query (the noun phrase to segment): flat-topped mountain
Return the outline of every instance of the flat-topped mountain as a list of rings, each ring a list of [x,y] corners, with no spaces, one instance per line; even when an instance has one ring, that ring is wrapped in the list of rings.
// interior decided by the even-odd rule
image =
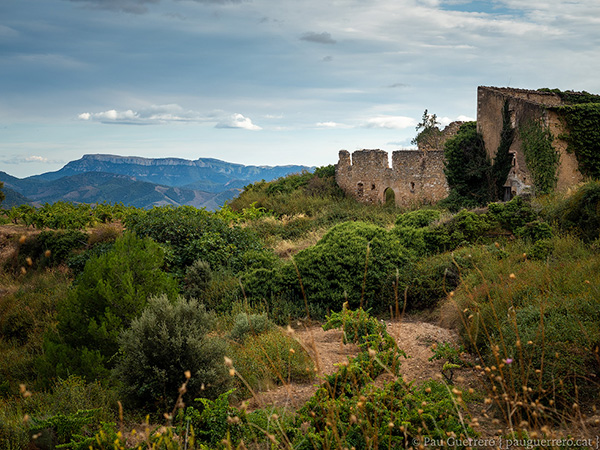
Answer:
[[[96,155],[84,155],[81,159],[70,162],[60,170],[20,179],[0,171],[0,181],[5,182],[5,188],[19,194],[21,203],[26,200],[34,204],[51,203],[57,201],[70,201],[79,203],[118,202],[144,208],[163,205],[188,205],[210,209],[216,209],[232,198],[246,185],[263,179],[268,181],[279,177],[314,168],[300,165],[280,166],[248,166],[226,162],[211,158],[202,158],[195,161],[177,158],[157,158],[127,157],[112,155],[98,154]]]
[[[32,178],[49,181],[68,176],[89,172],[103,172],[130,176],[138,180],[169,186],[191,188],[215,193],[220,192],[233,188],[241,188],[249,183],[263,179],[270,180],[289,174],[313,169],[310,167],[298,165],[280,166],[248,166],[227,162],[212,158],[202,158],[195,160],[189,160],[178,158],[148,158],[99,154],[88,154],[78,160],[70,162],[58,171],[45,173]]]

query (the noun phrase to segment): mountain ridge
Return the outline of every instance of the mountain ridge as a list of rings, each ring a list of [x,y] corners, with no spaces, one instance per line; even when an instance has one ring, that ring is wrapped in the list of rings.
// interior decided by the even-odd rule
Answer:
[[[246,185],[264,179],[268,181],[288,174],[315,169],[312,167],[297,165],[275,166],[250,166],[222,161],[214,158],[200,158],[196,160],[188,160],[181,158],[150,158],[104,154],[86,154],[79,159],[70,162],[57,171],[40,174],[21,179],[12,176],[4,172],[0,172],[0,180],[9,188],[38,205],[45,202],[66,201],[93,203],[108,201],[146,208],[168,204],[177,205],[188,205],[210,209],[216,209],[222,206],[224,202],[231,199]]]

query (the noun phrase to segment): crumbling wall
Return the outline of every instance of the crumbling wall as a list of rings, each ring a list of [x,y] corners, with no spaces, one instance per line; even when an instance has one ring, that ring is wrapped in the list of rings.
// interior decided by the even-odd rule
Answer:
[[[392,153],[392,168],[389,167],[388,153],[382,150],[361,150],[350,153],[344,149],[339,152],[339,161],[336,167],[336,181],[345,193],[362,202],[372,204],[385,203],[387,189],[391,189],[394,193],[395,202],[396,206],[409,206],[414,204],[431,203],[441,200],[448,195],[448,187],[444,173],[444,156],[442,151],[399,150]]]

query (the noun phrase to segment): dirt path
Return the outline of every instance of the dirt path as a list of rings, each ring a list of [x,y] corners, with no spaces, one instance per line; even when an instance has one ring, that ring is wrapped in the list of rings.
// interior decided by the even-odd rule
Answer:
[[[410,358],[402,360],[402,366],[401,371],[406,381],[422,382],[428,379],[441,377],[442,361],[428,361],[433,354],[431,347],[434,343],[451,342],[458,342],[458,337],[455,332],[429,323],[418,321],[404,320],[400,322],[387,322],[387,329],[390,335],[395,338],[400,349],[404,350]],[[294,335],[310,353],[317,365],[319,374],[324,375],[334,373],[337,369],[336,365],[345,361],[352,356],[357,356],[359,349],[355,344],[342,344],[342,330],[331,330],[325,331],[319,326],[312,326],[301,330],[295,330]],[[287,407],[295,409],[303,404],[314,394],[321,380],[319,376],[310,384],[299,384],[293,383],[268,391],[257,394],[256,398],[249,399],[249,410],[266,406]]]

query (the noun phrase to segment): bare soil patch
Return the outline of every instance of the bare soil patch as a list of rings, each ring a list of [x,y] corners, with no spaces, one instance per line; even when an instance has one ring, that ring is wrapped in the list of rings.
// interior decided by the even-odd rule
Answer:
[[[310,353],[317,366],[317,376],[313,382],[305,384],[291,383],[268,391],[257,393],[256,397],[249,399],[248,410],[269,406],[296,409],[305,403],[316,391],[322,380],[322,376],[334,373],[337,369],[337,365],[358,354],[360,348],[353,344],[343,344],[343,334],[341,330],[331,330],[325,331],[317,324],[295,331],[294,336]],[[404,350],[409,357],[402,361],[401,373],[406,381],[420,383],[432,378],[440,379],[444,361],[428,361],[433,354],[431,348],[433,344],[445,342],[458,342],[458,337],[455,332],[430,323],[419,321],[414,321],[406,318],[402,321],[386,322],[388,332],[396,341],[400,349]],[[467,375],[471,375],[471,370],[460,370]],[[459,382],[465,378],[457,376]]]

